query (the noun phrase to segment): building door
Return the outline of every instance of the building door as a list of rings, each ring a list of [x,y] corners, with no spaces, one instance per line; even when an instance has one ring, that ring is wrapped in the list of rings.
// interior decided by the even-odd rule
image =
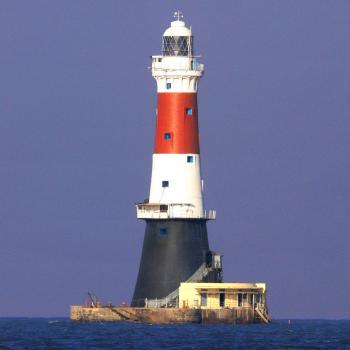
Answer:
[[[225,305],[225,293],[220,293],[219,296],[219,301],[220,307],[224,307]]]

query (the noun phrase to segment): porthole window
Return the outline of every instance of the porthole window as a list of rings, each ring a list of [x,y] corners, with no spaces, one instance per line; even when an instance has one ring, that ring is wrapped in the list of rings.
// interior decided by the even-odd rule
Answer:
[[[164,133],[164,139],[166,140],[170,140],[171,138],[171,133]]]
[[[193,115],[193,109],[190,107],[189,107],[185,109],[186,113],[186,115],[191,116]]]
[[[162,187],[164,188],[169,187],[169,181],[165,180],[163,181],[162,182]]]
[[[192,156],[187,156],[187,163],[193,163],[194,161],[194,157]]]
[[[161,236],[162,235],[166,235],[167,233],[167,229],[165,228],[160,228],[159,232]]]

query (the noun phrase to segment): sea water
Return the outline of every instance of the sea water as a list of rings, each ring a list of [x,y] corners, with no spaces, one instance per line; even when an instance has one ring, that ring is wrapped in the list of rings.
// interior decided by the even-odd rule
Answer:
[[[73,322],[67,319],[4,319],[0,320],[0,349],[22,350],[59,349],[147,349],[210,349],[214,350],[225,349],[346,349],[350,349],[350,320],[329,321],[322,320],[277,320],[270,324],[232,325],[213,325],[193,324],[159,325],[135,323],[117,323],[99,322],[87,323]]]

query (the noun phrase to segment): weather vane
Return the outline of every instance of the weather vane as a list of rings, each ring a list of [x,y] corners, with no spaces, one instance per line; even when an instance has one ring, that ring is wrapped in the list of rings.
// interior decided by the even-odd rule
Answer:
[[[177,18],[177,21],[180,21],[181,18],[183,18],[182,12],[178,10],[179,11],[175,11],[174,14],[174,18]]]

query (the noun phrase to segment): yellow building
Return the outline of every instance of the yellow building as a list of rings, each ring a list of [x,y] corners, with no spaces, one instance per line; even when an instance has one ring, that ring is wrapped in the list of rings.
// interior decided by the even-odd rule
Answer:
[[[209,309],[232,308],[247,307],[255,309],[258,308],[262,310],[266,309],[266,283],[185,283],[180,283],[179,294],[179,308],[196,308]]]

